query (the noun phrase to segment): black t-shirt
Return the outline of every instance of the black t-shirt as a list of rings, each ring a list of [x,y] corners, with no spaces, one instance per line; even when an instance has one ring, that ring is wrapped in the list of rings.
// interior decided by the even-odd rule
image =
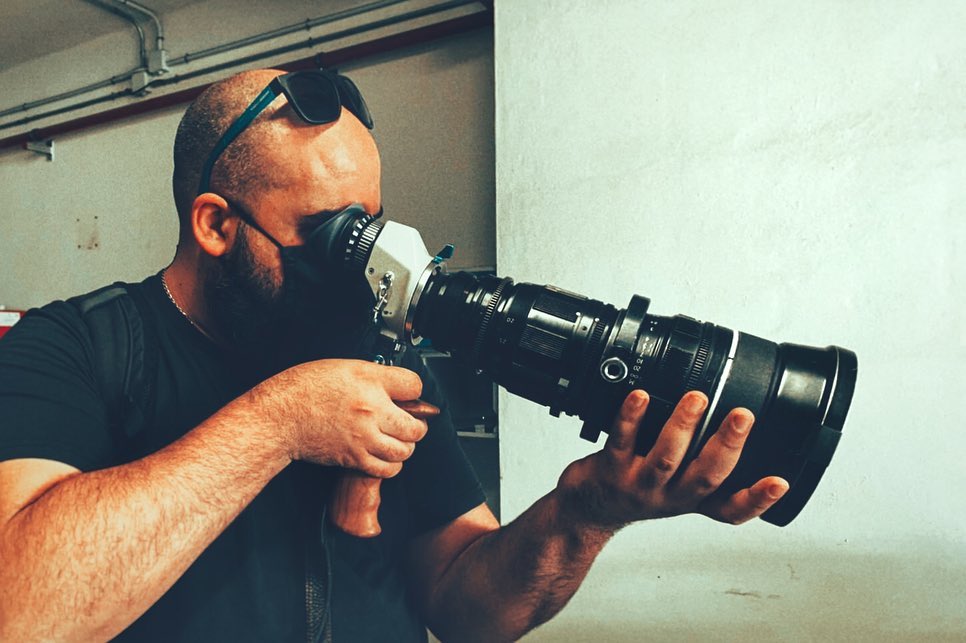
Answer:
[[[318,556],[325,538],[332,569],[331,606],[332,630],[334,641],[426,641],[425,629],[407,595],[403,565],[407,543],[414,536],[451,521],[484,501],[482,490],[458,444],[444,401],[416,360],[408,359],[402,364],[420,373],[425,384],[422,398],[444,409],[399,475],[383,482],[379,519],[384,533],[373,539],[356,539],[334,528],[320,529],[322,507],[334,470],[296,462],[277,475],[156,604],[119,636],[119,640],[165,640],[306,641],[306,556]],[[158,347],[154,415],[133,439],[122,439],[108,428],[107,408],[98,391],[90,332],[72,304],[58,301],[29,313],[0,341],[0,461],[18,458],[41,458],[59,461],[89,471],[124,464],[159,450],[185,434],[257,381],[243,363],[223,352],[192,327],[166,297],[157,275],[126,287],[146,303],[155,323]]]

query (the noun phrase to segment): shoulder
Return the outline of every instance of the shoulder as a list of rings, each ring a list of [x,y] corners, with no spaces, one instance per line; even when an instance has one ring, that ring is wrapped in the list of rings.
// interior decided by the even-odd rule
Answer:
[[[118,453],[115,442],[116,418],[126,400],[127,384],[145,361],[134,357],[137,313],[123,285],[116,284],[62,301],[56,301],[29,311],[0,341],[0,406],[4,419],[0,424],[0,460],[27,458],[51,460],[64,463],[81,470],[92,470],[118,463]],[[127,302],[125,306],[110,305],[121,301]],[[110,288],[120,288],[111,295]]]
[[[40,307],[29,310],[3,338],[0,342],[0,363],[7,364],[25,359],[35,363],[38,359],[43,360],[45,356],[67,362],[81,370],[89,370],[95,350],[91,326],[91,314],[96,310],[108,310],[110,303],[125,295],[131,290],[140,288],[143,284],[130,284],[118,282],[65,300],[57,300]]]
[[[81,355],[88,355],[92,350],[89,331],[77,307],[65,301],[54,301],[42,307],[29,310],[17,324],[0,340],[0,364],[23,358],[35,360],[38,356],[55,353]]]

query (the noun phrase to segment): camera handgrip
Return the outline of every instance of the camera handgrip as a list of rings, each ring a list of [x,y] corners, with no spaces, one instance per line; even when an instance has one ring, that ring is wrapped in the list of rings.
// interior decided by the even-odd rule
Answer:
[[[378,520],[378,511],[381,500],[380,493],[381,479],[353,470],[345,470],[336,482],[330,502],[330,514],[332,523],[348,534],[362,538],[374,537],[382,533]],[[415,418],[425,420],[440,414],[440,408],[421,400],[395,402],[397,406],[406,411]]]
[[[345,470],[339,477],[333,490],[330,508],[330,514],[333,524],[348,534],[362,538],[375,537],[381,533],[381,527],[378,522],[378,511],[381,501],[380,492],[381,480],[353,470]]]

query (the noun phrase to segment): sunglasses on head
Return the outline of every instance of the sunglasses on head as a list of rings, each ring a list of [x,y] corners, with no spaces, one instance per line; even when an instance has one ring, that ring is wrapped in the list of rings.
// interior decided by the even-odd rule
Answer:
[[[369,110],[360,92],[353,82],[345,76],[325,70],[311,70],[292,72],[276,77],[249,105],[220,138],[207,158],[202,170],[198,194],[209,192],[211,175],[215,163],[224,151],[255,119],[260,113],[280,95],[284,94],[296,114],[307,123],[318,125],[338,121],[343,106],[358,118],[368,129],[372,129],[373,123]]]

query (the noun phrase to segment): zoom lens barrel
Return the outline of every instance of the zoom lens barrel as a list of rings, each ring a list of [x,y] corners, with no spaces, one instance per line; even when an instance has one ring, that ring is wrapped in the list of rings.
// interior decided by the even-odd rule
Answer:
[[[638,433],[637,451],[643,455],[650,449],[681,395],[690,390],[701,390],[711,401],[689,448],[686,461],[696,456],[729,411],[740,406],[751,410],[757,418],[737,466],[722,486],[722,494],[746,487],[766,475],[780,475],[789,481],[792,489],[762,517],[775,525],[787,525],[801,510],[816,487],[836,448],[855,385],[857,362],[853,352],[834,346],[822,349],[790,344],[779,344],[685,316],[664,317],[647,314],[649,300],[634,295],[626,310],[561,289],[460,272],[434,274],[422,292],[414,318],[415,332],[481,370],[512,393],[549,407],[552,414],[566,413],[585,420],[581,436],[594,442],[611,423],[624,398],[634,388],[646,389],[650,396],[648,411]]]

